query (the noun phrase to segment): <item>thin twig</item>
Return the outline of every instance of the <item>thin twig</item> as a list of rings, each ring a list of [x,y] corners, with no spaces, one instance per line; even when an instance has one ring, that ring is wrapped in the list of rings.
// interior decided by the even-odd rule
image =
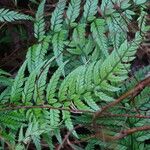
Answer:
[[[62,142],[58,147],[56,150],[61,150],[61,148],[62,148],[64,144],[67,140],[74,130],[81,127],[81,125],[76,126],[74,129],[73,129],[68,132],[65,136]]]
[[[150,119],[150,116],[146,116],[138,114],[134,115],[124,114],[116,114],[108,113],[104,113],[103,116],[99,116],[102,117],[121,117],[134,118],[144,118],[142,119],[146,118],[144,119]]]

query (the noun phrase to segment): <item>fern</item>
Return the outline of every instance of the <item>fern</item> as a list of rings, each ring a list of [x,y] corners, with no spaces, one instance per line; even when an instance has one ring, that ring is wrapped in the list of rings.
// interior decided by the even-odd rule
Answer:
[[[80,6],[81,0],[71,0],[71,3],[69,3],[69,6],[66,13],[67,16],[66,23],[69,25],[73,24],[77,17],[78,17],[80,10]]]
[[[61,30],[63,19],[63,15],[66,3],[66,0],[59,0],[59,1],[56,8],[52,14],[51,21],[51,30],[55,32],[59,32]]]
[[[86,0],[86,2],[84,6],[84,14],[83,15],[85,20],[89,20],[87,21],[93,20],[94,16],[97,12],[97,8],[98,0],[93,1],[91,0]]]
[[[100,49],[105,57],[107,57],[109,55],[108,52],[107,39],[104,33],[105,32],[104,25],[104,23],[105,25],[104,20],[102,20],[98,19],[94,21],[91,26],[91,30],[93,34],[93,37]]]
[[[71,131],[72,130],[73,130],[72,132],[75,137],[79,137],[78,136],[76,132],[75,130],[74,132],[73,128],[74,128],[72,123],[71,116],[70,112],[64,111],[63,112],[63,119],[65,122],[66,127]]]
[[[26,81],[24,89],[22,93],[22,99],[23,103],[25,103],[30,102],[30,101],[32,98],[35,84],[36,78],[36,73],[37,72],[33,71],[28,78],[28,80]]]
[[[132,68],[132,61],[136,58],[136,53],[141,44],[144,40],[145,33],[147,32],[147,22],[144,2],[132,1],[129,0],[125,1],[116,0],[114,1],[102,0],[101,3],[97,0],[87,0],[83,1],[79,0],[61,0],[56,4],[53,12],[45,16],[47,9],[46,0],[42,0],[35,15],[34,23],[34,38],[38,41],[28,48],[26,59],[14,79],[11,75],[3,70],[0,70],[0,105],[1,103],[0,112],[0,140],[2,149],[7,149],[10,147],[17,150],[22,150],[29,149],[31,145],[35,145],[34,149],[41,150],[48,146],[51,150],[61,146],[65,149],[66,145],[73,149],[119,149],[125,150],[130,149],[144,150],[150,147],[144,142],[150,139],[150,135],[149,131],[140,131],[127,136],[120,140],[107,142],[107,136],[118,136],[123,133],[122,131],[146,125],[149,126],[149,119],[137,117],[137,114],[149,116],[149,112],[150,98],[149,99],[150,88],[146,87],[134,97],[130,96],[109,109],[97,118],[93,128],[93,116],[129,90],[134,88],[137,84],[137,82],[149,77],[149,66],[134,73],[134,75],[130,75]],[[0,22],[9,22],[21,20],[34,20],[30,16],[6,9],[0,8]],[[135,22],[137,28],[135,34],[130,38],[130,23]],[[46,28],[50,25],[50,29]],[[99,133],[99,137],[95,136]],[[101,131],[103,135],[101,138]],[[82,131],[86,132],[85,135]]]
[[[46,95],[48,103],[51,104],[57,101],[55,98],[55,94],[58,82],[61,75],[61,71],[63,67],[65,64],[64,64],[62,65],[58,68],[58,69],[53,75],[50,80],[50,81],[47,87],[47,95]]]
[[[39,39],[39,41],[43,39],[43,37],[45,34],[45,28],[44,13],[44,7],[46,0],[43,0],[40,4],[39,6],[36,14],[36,18],[34,26],[34,34],[37,39]]]
[[[60,66],[63,62],[63,53],[64,45],[65,35],[65,31],[61,30],[60,32],[54,34],[52,41],[53,45],[54,57],[55,55],[58,66]]]
[[[28,49],[27,55],[26,58],[27,56],[28,68],[29,72],[32,72],[35,68],[36,67],[42,63],[43,61],[44,63],[46,53],[47,53],[49,47],[49,43],[48,42],[51,38],[52,37],[48,36],[44,38],[43,41],[40,42],[42,43],[36,44],[32,46]]]
[[[30,102],[33,96],[34,88],[35,90],[35,85],[37,74],[40,70],[41,68],[44,64],[43,62],[42,64],[41,64],[36,68],[34,69],[36,70],[33,70],[25,83],[24,89],[22,93],[22,99],[23,103],[27,103]],[[35,102],[35,99],[34,100]]]
[[[23,125],[21,128],[19,134],[19,140],[18,138],[19,143],[27,144],[29,144],[31,139],[32,141],[33,139],[33,141],[35,145],[37,150],[41,150],[40,137],[40,136],[44,131],[41,127],[40,128],[38,123],[31,123],[33,124],[29,124],[27,129],[26,130],[25,134],[24,136],[23,129]],[[21,146],[22,148],[23,146],[24,145],[20,144]]]
[[[31,16],[19,13],[8,9],[1,8],[0,11],[0,22],[10,22],[18,20],[33,20],[33,18]]]
[[[20,100],[21,100],[21,95],[23,88],[22,87],[24,83],[25,79],[24,77],[24,73],[26,68],[26,60],[18,72],[18,75],[16,77],[14,82],[12,86],[10,98],[11,102],[16,102]]]

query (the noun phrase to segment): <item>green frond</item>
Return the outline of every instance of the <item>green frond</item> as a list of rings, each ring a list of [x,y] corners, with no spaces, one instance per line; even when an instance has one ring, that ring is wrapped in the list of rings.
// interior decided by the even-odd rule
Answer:
[[[58,110],[53,110],[51,109],[49,113],[50,113],[50,124],[52,128],[57,128],[60,122],[60,111]]]
[[[50,150],[54,150],[54,145],[52,140],[52,136],[50,135],[49,134],[49,133],[45,134],[44,133],[43,137],[46,142],[48,145]]]
[[[34,34],[36,38],[40,41],[42,40],[45,34],[45,27],[44,12],[44,8],[46,0],[42,0],[42,1],[39,6],[37,11],[36,16],[34,27]]]
[[[1,115],[0,120],[1,123],[0,124],[1,127],[4,128],[8,127],[9,128],[16,131],[19,129],[25,120],[24,116],[25,117],[23,114],[20,114],[15,111],[13,112],[0,112]]]
[[[37,77],[36,79],[38,73],[45,63],[44,61],[43,63],[42,63],[32,71],[27,79],[27,82],[26,80],[25,84],[22,94],[22,101],[23,103],[27,103],[30,102],[33,97],[33,93],[35,89],[36,81]],[[36,104],[35,98],[34,101]]]
[[[24,89],[22,93],[22,102],[25,103],[30,102],[33,96],[33,94],[35,86],[37,72],[35,71],[31,72],[31,73],[26,82],[25,83]]]
[[[91,30],[93,38],[98,46],[99,46],[100,50],[105,57],[105,58],[109,55],[108,51],[108,47],[107,43],[108,43],[107,39],[104,33],[105,33],[105,27],[104,29],[105,25],[105,20],[101,19],[96,19],[96,21],[95,19],[91,25]]]
[[[60,101],[63,101],[67,99],[69,95],[70,95],[70,96],[74,94],[76,90],[76,76],[78,72],[78,68],[73,71],[64,79],[59,88],[58,96]]]
[[[21,100],[21,94],[23,90],[23,87],[22,87],[24,83],[25,79],[24,74],[26,67],[27,62],[25,61],[24,63],[19,70],[17,75],[12,86],[10,98],[11,102],[16,102]]]
[[[35,53],[36,57],[35,55],[36,59],[35,57],[35,63],[36,67],[42,63],[43,61],[44,63],[46,53],[47,53],[49,47],[49,43],[51,38],[51,36],[46,36],[40,44],[38,44],[38,45],[35,51],[36,51],[36,55]]]
[[[45,56],[48,50],[49,46],[49,42],[51,38],[50,36],[46,36],[39,44],[35,44],[29,48],[26,56],[28,65],[28,69],[30,73],[39,65],[45,60]]]
[[[0,84],[3,86],[11,86],[13,82],[13,80],[9,78],[4,76],[0,76]]]
[[[33,20],[31,16],[20,13],[7,9],[1,8],[0,11],[0,22],[10,22],[20,20]]]
[[[34,123],[31,123],[27,126],[25,134],[23,131],[23,127],[20,128],[19,137],[19,142],[25,144],[27,144],[31,142],[31,139],[35,145],[37,150],[41,150],[40,135],[45,131],[41,128],[43,127],[40,127],[38,122]]]
[[[64,10],[66,5],[66,0],[59,0],[59,2],[58,2],[56,7],[53,13],[52,12],[51,23],[51,30],[55,32],[59,32],[61,30],[63,19]]]
[[[66,32],[63,30],[62,30],[59,32],[54,34],[53,39],[52,37],[53,49],[54,55],[56,59],[58,66],[62,66],[61,65],[63,62],[63,57],[64,43]],[[63,73],[64,75],[64,70]]]
[[[67,24],[70,25],[74,22],[79,15],[80,10],[80,6],[81,0],[71,0],[71,2],[70,2],[67,10],[66,13],[67,16],[66,21]]]
[[[110,81],[112,83],[114,90],[118,90],[113,84],[116,83],[124,81],[128,77],[126,72],[125,70],[128,70],[129,72],[129,67],[128,63],[134,59],[134,57],[135,53],[141,42],[141,37],[137,32],[135,39],[130,44],[126,41],[121,45],[119,49],[112,52],[105,60],[101,66],[100,71],[99,70],[100,74],[99,87],[102,88],[103,86],[101,85],[106,84],[109,86],[108,82]],[[120,76],[120,72],[124,72],[125,71],[125,74],[121,74]],[[107,96],[104,92],[103,97]],[[105,90],[107,90],[106,87]],[[107,84],[106,82],[107,80]]]
[[[10,98],[11,90],[11,89],[12,88],[8,87],[3,91],[1,92],[0,97],[0,102],[3,104],[8,102]]]
[[[46,97],[46,98],[49,104],[51,104],[55,102],[56,101],[58,101],[54,99],[56,94],[55,93],[57,89],[57,85],[59,81],[59,79],[62,73],[61,71],[61,67],[59,68],[57,68],[59,69],[55,72],[51,78],[47,87],[46,94],[47,92]]]
[[[63,117],[63,119],[67,128],[71,131],[72,131],[72,133],[75,137],[79,137],[78,136],[75,130],[73,130],[74,128],[72,123],[71,116],[70,112],[66,111],[62,111]]]
[[[100,109],[98,105],[96,104],[91,95],[93,94],[89,93],[86,93],[84,96],[84,100],[90,108],[91,108],[96,111]]]
[[[35,65],[36,54],[36,50],[38,46],[37,44],[32,45],[34,46],[29,47],[26,57],[27,61],[28,68],[29,72],[32,72],[36,66]]]
[[[77,95],[75,95],[73,101],[75,106],[80,110],[87,110],[91,111],[93,110],[82,101],[81,100],[79,96]]]
[[[137,72],[135,67],[132,63],[141,44],[145,44],[144,36],[147,36],[148,27],[147,8],[145,4],[146,0],[123,1],[119,0],[104,0],[100,1],[96,0],[72,0],[68,1],[64,0],[59,0],[56,4],[50,2],[50,5],[44,0],[37,2],[37,0],[31,0],[38,8],[35,14],[35,19],[27,15],[4,8],[0,8],[0,22],[5,23],[21,20],[32,20],[34,28],[33,30],[36,41],[27,51],[26,60],[20,68],[15,78],[10,74],[0,69],[0,149],[30,150],[30,146],[34,146],[33,149],[41,150],[48,147],[50,150],[57,149],[60,145],[64,149],[68,146],[73,149],[84,150],[105,149],[128,150],[126,149],[145,150],[150,149],[146,141],[150,139],[150,131],[140,131],[126,136],[119,140],[107,142],[105,135],[112,136],[117,136],[123,133],[122,131],[138,127],[148,126],[150,122],[148,118],[142,116],[149,116],[150,100],[150,90],[149,85],[136,93],[122,100],[121,102],[105,111],[98,117],[96,117],[94,127],[93,126],[93,116],[103,108],[119,98],[123,94],[132,89],[139,83],[150,75],[150,66],[145,66]],[[15,31],[21,31],[21,37],[27,33],[20,27]],[[9,42],[7,29],[6,36],[0,42]],[[104,133],[103,138],[94,136],[100,132]],[[16,74],[16,70],[13,70],[12,74]],[[5,32],[2,27],[2,36]],[[131,30],[135,25],[136,30]],[[48,17],[51,20],[47,22]],[[47,27],[51,28],[47,31]],[[75,128],[79,125],[79,129]]]
[[[86,2],[84,6],[84,11],[83,15],[85,20],[88,21],[86,20],[90,21],[94,19],[94,15],[97,13],[98,1],[99,0],[93,0],[95,1],[91,0],[86,0]]]
[[[84,77],[85,79],[86,67],[82,66],[78,68],[78,74],[76,74],[76,93],[78,93],[80,95],[84,93],[85,91],[85,81]]]
[[[47,79],[46,81],[48,72],[49,71],[50,63],[46,66],[47,67],[43,69],[37,77],[38,78],[35,84],[34,95],[34,99],[37,105],[38,104],[43,104],[46,100],[45,99],[45,95],[46,83]]]

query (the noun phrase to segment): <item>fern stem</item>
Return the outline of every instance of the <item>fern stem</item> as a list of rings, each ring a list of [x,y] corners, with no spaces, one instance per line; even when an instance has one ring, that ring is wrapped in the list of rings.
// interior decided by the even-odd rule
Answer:
[[[0,109],[0,111],[10,111],[22,109],[37,109],[35,108],[48,109],[59,110],[68,111],[74,113],[87,113],[92,114],[93,112],[94,111],[82,110],[78,110],[65,108],[61,108],[55,107],[48,105],[40,105],[36,106],[23,106],[9,107],[4,109]]]

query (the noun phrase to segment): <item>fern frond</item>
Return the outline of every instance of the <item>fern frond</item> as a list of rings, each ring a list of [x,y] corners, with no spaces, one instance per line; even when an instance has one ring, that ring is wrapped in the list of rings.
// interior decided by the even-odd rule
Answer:
[[[16,131],[19,129],[25,120],[25,116],[22,114],[20,114],[15,111],[16,112],[0,112],[1,115],[0,120],[1,123],[0,124],[1,127],[6,128],[7,127]]]
[[[50,113],[50,124],[52,128],[57,128],[60,122],[60,111],[58,110],[52,110],[51,108]]]
[[[100,71],[100,77],[99,84],[100,90],[103,86],[101,85],[106,82],[116,83],[120,82],[124,80],[128,77],[126,72],[125,70],[128,69],[129,71],[129,64],[127,64],[135,58],[133,57],[138,47],[141,42],[141,37],[137,32],[135,39],[129,45],[126,40],[120,47],[118,51],[114,51],[109,55],[101,66]],[[121,76],[120,77],[120,72],[124,72],[125,71],[125,74],[121,74]],[[104,98],[106,94],[104,92],[103,96]],[[114,90],[118,90],[115,88],[114,86]],[[108,84],[107,85],[108,87]]]
[[[96,111],[100,109],[98,105],[96,104],[91,95],[93,95],[91,93],[88,93],[84,94],[84,100],[88,105],[89,107]]]
[[[11,88],[9,87],[8,87],[3,91],[1,92],[0,97],[0,102],[3,104],[8,102],[10,97],[11,92]]]
[[[36,50],[38,46],[36,43],[35,45],[34,45],[30,47],[29,48],[26,56],[28,68],[29,72],[32,72],[36,66],[35,65],[36,54]]]
[[[76,137],[78,137],[77,133],[75,133],[77,132],[73,130],[74,128],[72,123],[71,116],[70,112],[66,111],[62,111],[63,115],[63,119],[67,128],[71,131],[72,131],[72,134]]]
[[[33,94],[35,87],[36,80],[37,74],[40,70],[42,66],[43,66],[45,62],[42,63],[31,72],[26,82],[25,81],[25,85],[22,93],[22,100],[25,104],[26,103],[30,102],[33,96]],[[35,100],[34,101],[35,103]]]
[[[51,36],[46,36],[40,44],[38,44],[36,51],[36,55],[35,53],[36,57],[35,55],[36,59],[35,57],[35,63],[36,67],[42,63],[44,62],[46,53],[47,53],[49,46],[49,42],[51,38]]]
[[[53,136],[49,135],[49,133],[47,133],[43,135],[44,140],[46,141],[48,145],[50,150],[54,150],[54,145],[53,144],[52,137]]]
[[[53,13],[52,12],[51,23],[51,30],[55,32],[59,32],[61,30],[63,19],[63,15],[66,4],[66,0],[59,0],[59,1]]]
[[[51,38],[50,36],[46,36],[43,40],[44,41],[42,41],[38,44],[36,44],[32,46],[29,48],[26,56],[28,65],[28,69],[30,73],[39,65],[45,60],[45,54],[47,53],[49,46],[49,42]]]
[[[20,13],[7,9],[1,8],[0,11],[0,22],[10,22],[20,20],[33,20],[31,16]]]
[[[80,110],[87,110],[91,111],[93,110],[82,101],[81,100],[79,96],[77,95],[75,95],[73,101],[76,107]]]
[[[13,80],[9,78],[4,76],[0,76],[0,82],[1,86],[11,86],[13,82]]]
[[[60,65],[63,64],[63,53],[64,47],[65,33],[67,33],[63,30],[62,30],[59,32],[54,34],[52,41],[53,45],[53,49],[54,55],[56,59],[58,66],[62,66]],[[64,70],[63,73],[64,75]]]
[[[33,122],[29,124],[24,135],[23,131],[23,127],[21,127],[19,134],[19,142],[21,143],[28,144],[32,141],[30,140],[33,140],[33,142],[35,145],[37,150],[41,150],[40,135],[45,131],[41,128],[43,127],[40,127],[38,122],[35,123]]]
[[[95,19],[91,25],[91,31],[94,39],[102,52],[105,57],[106,58],[109,54],[108,52],[107,39],[104,33],[105,31],[104,24],[105,26],[105,21],[102,19],[96,19],[96,21]]]
[[[23,88],[22,87],[24,83],[25,80],[24,75],[24,74],[26,67],[27,62],[25,61],[24,63],[19,70],[17,75],[12,86],[10,98],[11,103],[12,102],[16,102],[20,100],[21,100],[21,95]]]
[[[22,99],[23,103],[31,102],[29,101],[32,99],[33,93],[35,86],[36,77],[37,73],[36,71],[33,71],[30,75],[25,83],[25,85],[24,89],[22,93]]]
[[[74,94],[76,90],[76,84],[75,86],[76,80],[76,76],[78,72],[78,68],[76,69],[69,74],[63,81],[60,86],[58,94],[59,100],[62,101],[66,100],[68,97],[68,92],[70,96]]]
[[[80,10],[80,6],[81,0],[71,0],[71,4],[70,2],[67,10],[66,13],[67,16],[66,23],[69,25],[75,21],[79,14]]]
[[[47,87],[46,94],[47,92],[46,97],[49,104],[50,104],[56,101],[54,99],[57,86],[59,78],[60,78],[61,72],[61,68],[59,68],[53,75],[51,78],[49,83]]]
[[[42,40],[44,35],[45,35],[45,27],[44,12],[44,7],[46,0],[42,0],[42,1],[39,6],[37,11],[36,16],[34,27],[34,35],[40,42]]]
[[[47,67],[43,69],[42,72],[43,73],[40,73],[37,80],[35,84],[34,95],[34,99],[37,105],[38,104],[43,104],[45,101],[45,94],[46,84],[47,74],[49,70],[50,64],[46,66]]]
[[[93,0],[95,1],[91,0],[86,0],[86,2],[84,6],[84,11],[83,15],[85,20],[87,21],[88,20],[89,21],[94,19],[94,15],[98,12],[97,11],[98,0]]]

